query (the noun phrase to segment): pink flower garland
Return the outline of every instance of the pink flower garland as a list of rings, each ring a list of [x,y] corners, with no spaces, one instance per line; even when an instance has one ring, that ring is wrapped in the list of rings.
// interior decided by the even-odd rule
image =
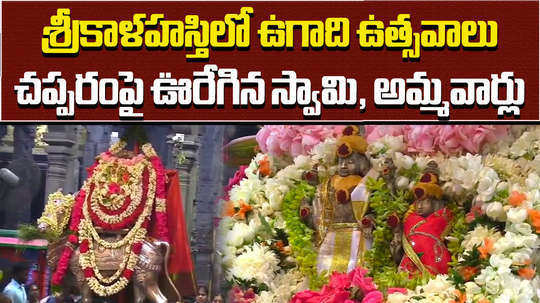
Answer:
[[[299,155],[306,155],[314,146],[330,137],[336,137],[341,134],[345,126],[323,125],[266,125],[257,133],[256,138],[260,148],[264,153],[268,153],[275,156],[279,156],[285,154],[295,157]]]
[[[386,135],[393,136],[403,136],[407,151],[413,153],[424,153],[431,154],[439,151],[445,154],[454,154],[467,152],[475,154],[479,152],[484,145],[495,142],[508,134],[508,126],[500,125],[376,125],[370,125],[366,127],[366,135],[368,143],[372,143]]]
[[[322,290],[318,292],[310,290],[306,290],[298,293],[291,299],[290,303],[317,303],[321,302],[336,303],[382,303],[384,299],[383,294],[378,290],[371,277],[366,276],[368,270],[358,267],[346,275],[346,273],[335,273],[331,276],[328,284],[323,286]],[[362,294],[355,299],[355,292],[357,291]]]

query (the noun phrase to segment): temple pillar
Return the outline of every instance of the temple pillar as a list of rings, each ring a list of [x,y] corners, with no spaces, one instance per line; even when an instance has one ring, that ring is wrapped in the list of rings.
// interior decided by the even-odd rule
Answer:
[[[78,190],[78,182],[67,182],[67,178],[74,179],[74,167],[72,162],[74,161],[74,149],[77,139],[77,127],[74,125],[50,125],[48,132],[44,140],[48,145],[46,149],[48,156],[49,165],[47,175],[47,181],[45,191],[45,200],[50,193],[54,192],[60,188],[63,188],[64,193],[73,193]]]
[[[16,125],[13,129],[13,157],[7,168],[18,177],[18,182],[15,186],[0,181],[0,200],[2,201],[3,227],[9,229],[16,229],[20,223],[30,223],[32,219],[32,208],[33,202],[40,190],[41,180],[40,169],[34,160],[32,151],[34,146],[35,133],[36,125]]]
[[[176,168],[179,173],[180,183],[183,201],[183,205],[186,222],[186,228],[187,232],[190,237],[193,229],[194,211],[194,202],[197,189],[199,170],[199,151],[200,147],[199,138],[199,126],[179,125],[172,125],[172,133],[167,137],[171,138],[177,134],[182,134],[184,137],[182,151],[184,153],[185,159],[180,165],[174,157],[173,144],[171,143],[169,156],[166,163],[168,168]]]
[[[223,167],[222,148],[225,127],[220,125],[207,125],[203,127],[203,133],[201,138],[200,161],[200,168],[195,205],[196,215],[193,234],[193,249],[195,253],[195,266],[198,280],[202,283],[208,283],[210,280],[210,289],[214,288],[212,284],[213,266],[213,249],[214,219],[216,204],[216,200],[221,193],[222,189],[222,171]]]
[[[85,180],[87,176],[86,168],[92,165],[95,161],[95,157],[105,151],[109,148],[109,143],[112,130],[112,125],[86,125],[86,141],[84,145],[84,148],[82,160],[82,168],[81,172],[82,176],[81,180]]]

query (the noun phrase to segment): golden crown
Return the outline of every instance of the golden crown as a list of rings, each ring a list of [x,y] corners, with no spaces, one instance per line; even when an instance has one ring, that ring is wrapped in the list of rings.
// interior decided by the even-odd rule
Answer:
[[[367,142],[363,137],[359,135],[360,132],[358,127],[354,126],[347,126],[343,131],[342,135],[337,141],[337,155],[342,158],[350,156],[354,152],[356,152],[364,154],[367,149]]]

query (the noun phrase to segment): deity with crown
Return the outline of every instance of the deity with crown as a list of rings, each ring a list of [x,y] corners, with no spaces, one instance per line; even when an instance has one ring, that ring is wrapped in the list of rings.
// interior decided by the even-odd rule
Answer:
[[[444,242],[444,240],[452,219],[452,213],[445,206],[443,199],[443,192],[439,184],[439,171],[436,162],[431,161],[424,171],[419,181],[412,189],[415,199],[410,211],[405,216],[402,226],[395,231],[394,239],[392,241],[390,247],[395,260],[400,260],[399,265],[400,270],[406,271],[414,275],[418,273],[425,274],[448,274],[448,264],[451,260],[451,256]]]
[[[318,258],[317,267],[318,271],[339,272],[349,272],[363,263],[364,252],[370,248],[371,244],[369,237],[370,232],[362,223],[368,210],[368,193],[365,186],[365,182],[368,176],[376,177],[375,171],[371,169],[370,161],[365,154],[367,147],[367,142],[360,134],[360,130],[354,126],[349,126],[344,129],[343,134],[337,141],[338,173],[323,180],[318,186],[317,195],[313,203],[313,212],[312,221],[317,233]]]

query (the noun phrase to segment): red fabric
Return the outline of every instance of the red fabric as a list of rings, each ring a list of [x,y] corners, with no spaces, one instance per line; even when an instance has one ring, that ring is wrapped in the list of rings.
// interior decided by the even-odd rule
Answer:
[[[448,264],[451,260],[451,256],[442,239],[442,234],[450,222],[452,215],[448,209],[443,208],[426,217],[421,216],[415,213],[410,214],[404,221],[404,233],[413,249],[420,257],[422,264],[433,274],[447,274],[448,270]],[[400,265],[401,268],[409,272],[413,273],[418,271],[417,267],[407,255],[405,255]]]
[[[166,172],[168,177],[167,188],[167,205],[168,223],[171,251],[169,266],[169,274],[188,273],[193,272],[193,265],[191,255],[191,251],[189,243],[189,238],[187,234],[180,187],[178,172],[175,170],[167,170]]]
[[[191,251],[189,239],[186,228],[180,185],[178,172],[175,170],[166,170],[167,180],[167,204],[168,226],[171,249],[171,254],[169,260],[168,272],[172,277],[177,288],[183,296],[194,296],[196,293],[196,282],[194,276],[194,268],[191,255]]]

